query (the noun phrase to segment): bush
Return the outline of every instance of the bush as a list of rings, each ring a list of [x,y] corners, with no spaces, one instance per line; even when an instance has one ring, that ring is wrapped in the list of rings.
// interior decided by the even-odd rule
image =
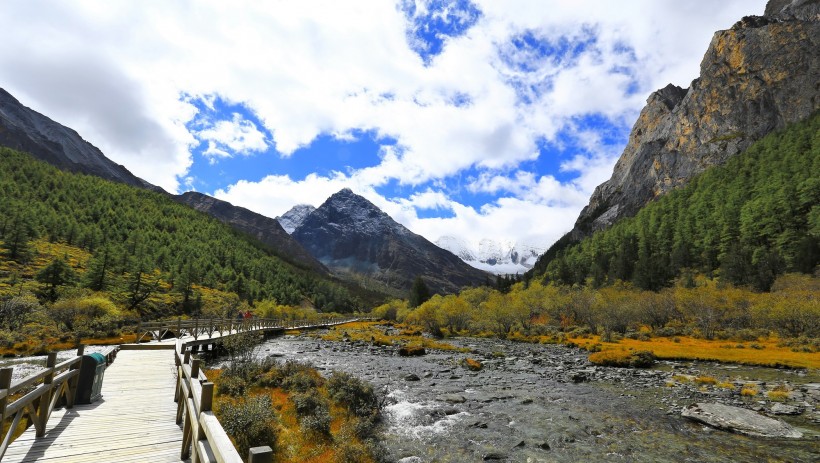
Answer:
[[[270,397],[266,395],[257,395],[240,402],[232,403],[228,402],[222,405],[218,411],[220,423],[233,440],[240,455],[247,455],[251,447],[268,445],[274,448],[276,440],[275,414]]]
[[[426,354],[425,348],[421,346],[403,346],[399,348],[398,353],[401,356],[422,356]]]
[[[243,395],[247,387],[245,379],[239,376],[234,376],[228,375],[220,378],[217,389],[217,393],[220,395],[226,395],[235,397]]]
[[[478,371],[482,370],[483,366],[482,363],[474,359],[469,358],[465,358],[462,362],[462,365],[466,368],[472,371]]]
[[[332,399],[337,403],[346,407],[349,412],[359,417],[365,418],[378,417],[380,413],[380,409],[378,400],[372,386],[347,373],[334,371],[327,383],[327,389]]]
[[[327,438],[331,436],[330,432],[331,417],[326,407],[317,410],[312,414],[300,418],[300,424],[302,429],[305,433],[324,438]]]
[[[643,368],[647,368],[651,366],[655,363],[656,359],[655,355],[650,351],[633,351],[610,350],[601,352],[594,353],[588,358],[592,363],[603,366],[624,367]]]
[[[282,382],[282,387],[287,390],[292,392],[303,393],[314,389],[319,385],[319,380],[314,372],[305,370],[298,371],[294,371],[292,374],[285,377]]]

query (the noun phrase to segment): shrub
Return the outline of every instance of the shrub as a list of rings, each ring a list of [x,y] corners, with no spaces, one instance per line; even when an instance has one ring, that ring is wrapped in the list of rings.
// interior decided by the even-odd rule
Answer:
[[[747,384],[742,387],[740,394],[744,397],[753,397],[757,395],[759,391],[756,384]]]
[[[217,393],[220,395],[226,395],[235,397],[243,395],[247,387],[247,384],[243,377],[228,375],[220,378],[217,389]]]
[[[330,415],[326,407],[317,410],[312,414],[300,418],[300,424],[303,431],[314,436],[325,438],[330,437],[331,433],[330,429],[331,419]]]
[[[425,347],[412,345],[413,346],[403,346],[399,348],[398,353],[401,356],[422,356],[426,354]]]
[[[379,402],[372,386],[347,373],[334,371],[327,383],[327,388],[329,393],[333,400],[347,408],[350,413],[362,418],[378,417],[380,410]]]
[[[656,359],[654,354],[650,351],[633,351],[612,350],[594,353],[589,358],[590,362],[595,364],[604,366],[621,367],[646,368],[654,364]]]
[[[718,383],[717,379],[713,377],[709,376],[699,376],[694,379],[696,384],[705,385],[714,385]]]
[[[302,417],[314,414],[319,409],[323,407],[327,410],[327,405],[319,395],[309,392],[305,393],[298,393],[291,396],[291,400],[293,401],[295,410],[298,416]]]
[[[307,391],[315,389],[318,385],[319,381],[315,374],[309,371],[297,371],[283,379],[282,383],[282,387],[289,391],[303,393]]]
[[[462,362],[462,365],[466,368],[472,371],[480,371],[483,367],[482,363],[474,359],[469,358],[465,358]]]
[[[276,438],[275,415],[270,397],[266,395],[258,395],[235,403],[227,402],[222,405],[218,411],[220,422],[225,430],[231,437],[241,455],[247,455],[251,447],[266,445],[275,446]]]

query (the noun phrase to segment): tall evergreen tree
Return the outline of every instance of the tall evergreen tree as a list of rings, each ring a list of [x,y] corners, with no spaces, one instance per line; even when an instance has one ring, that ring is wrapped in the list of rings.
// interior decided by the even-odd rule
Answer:
[[[430,299],[431,295],[427,286],[421,276],[417,276],[414,281],[410,293],[409,302],[409,306],[413,308],[418,306]]]

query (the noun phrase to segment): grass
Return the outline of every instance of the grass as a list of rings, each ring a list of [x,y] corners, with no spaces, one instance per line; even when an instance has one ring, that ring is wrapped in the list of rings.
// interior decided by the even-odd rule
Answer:
[[[349,429],[355,425],[355,420],[344,407],[337,403],[332,403],[329,410],[331,419],[330,430],[332,437],[328,439],[319,438],[304,431],[301,426],[291,392],[281,387],[265,387],[254,386],[247,390],[245,396],[268,395],[276,416],[273,424],[276,429],[276,442],[274,448],[274,462],[279,463],[328,463],[342,461],[342,452],[347,448],[364,445],[358,438],[350,433]],[[243,399],[219,393],[220,383],[225,380],[221,370],[206,370],[205,375],[216,384],[215,406],[218,417],[220,408]],[[328,399],[329,395],[327,387],[323,382],[312,392]],[[360,462],[369,463],[373,461],[368,454]]]
[[[346,340],[357,342],[364,342],[382,346],[398,346],[405,345],[422,347],[426,349],[432,349],[463,352],[469,351],[469,349],[459,348],[451,344],[423,336],[420,330],[402,325],[396,325],[395,328],[399,330],[399,334],[387,334],[387,330],[390,326],[385,325],[384,322],[363,321],[334,326],[325,334],[320,335],[310,334],[314,336],[319,336],[323,340],[339,342]]]
[[[820,369],[820,352],[796,352],[787,346],[779,345],[780,341],[774,337],[756,342],[762,349],[738,349],[733,346],[726,346],[725,341],[700,339],[683,336],[678,336],[674,338],[658,337],[642,340],[624,338],[616,343],[602,342],[599,336],[571,337],[566,340],[586,349],[599,344],[601,351],[618,350],[647,350],[653,352],[657,358],[671,360],[693,360],[716,361],[760,366]]]

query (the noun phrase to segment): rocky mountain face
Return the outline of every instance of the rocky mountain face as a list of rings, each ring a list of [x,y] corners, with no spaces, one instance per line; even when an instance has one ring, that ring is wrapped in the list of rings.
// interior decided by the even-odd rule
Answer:
[[[464,286],[484,283],[489,275],[470,266],[451,253],[442,249],[396,222],[372,203],[347,188],[333,195],[318,208],[307,216],[291,235],[321,262],[336,272],[362,276],[378,281],[387,286],[403,293],[409,290],[416,276],[421,276],[431,291],[442,293],[452,293]]]
[[[209,215],[229,225],[233,228],[252,236],[264,244],[270,247],[281,257],[297,265],[309,268],[323,274],[329,274],[328,269],[318,261],[284,230],[278,221],[246,209],[201,193],[190,191],[174,197],[177,201]]]
[[[498,275],[514,274],[523,273],[531,269],[543,249],[511,242],[507,242],[491,239],[482,239],[479,243],[477,251],[463,239],[448,235],[440,238],[436,241],[436,245],[451,252],[473,267]]]
[[[159,188],[135,176],[123,166],[115,163],[109,159],[97,148],[82,138],[78,133],[23,105],[4,89],[0,88],[0,145],[28,153],[41,160],[67,171],[94,175],[105,179],[162,192]]]
[[[291,234],[299,227],[309,214],[311,214],[316,208],[310,205],[305,204],[301,204],[295,206],[281,216],[276,217],[276,219],[287,233]]]
[[[727,30],[716,32],[701,63],[700,76],[686,89],[670,85],[651,94],[632,129],[627,146],[616,164],[611,178],[597,187],[569,235],[569,241],[576,241],[608,227],[621,218],[633,215],[650,201],[684,184],[695,175],[742,152],[754,142],[770,132],[807,118],[820,108],[820,0],[772,0],[767,5],[764,16],[747,16]]]

